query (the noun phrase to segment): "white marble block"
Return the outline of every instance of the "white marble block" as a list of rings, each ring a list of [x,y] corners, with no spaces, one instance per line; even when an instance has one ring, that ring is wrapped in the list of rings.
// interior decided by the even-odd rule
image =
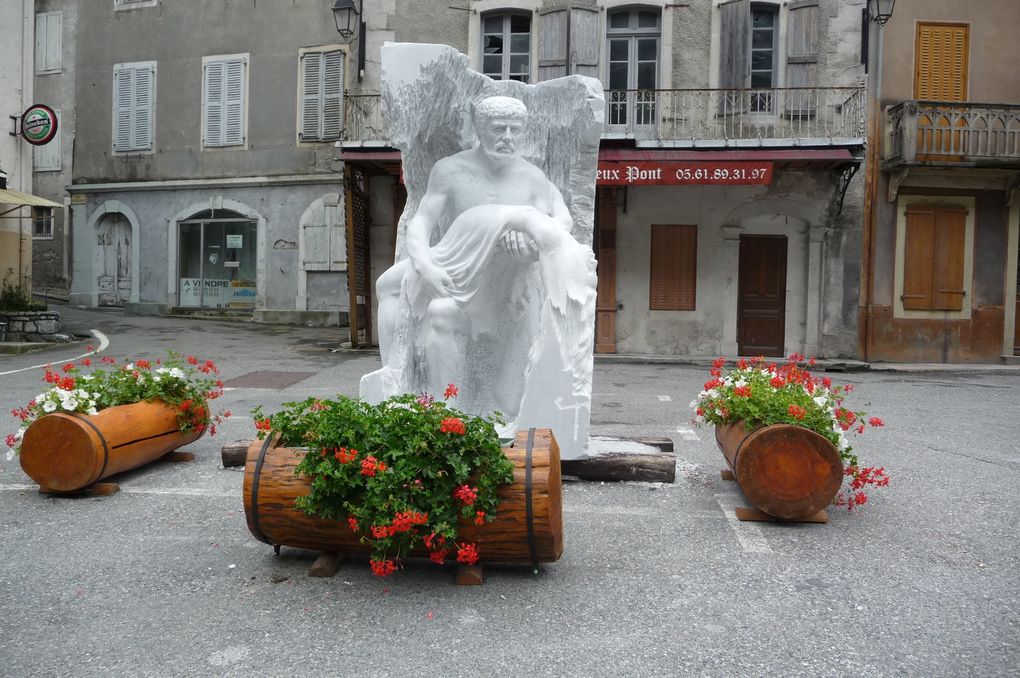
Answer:
[[[453,406],[483,416],[499,410],[508,424],[500,432],[509,438],[520,428],[552,427],[564,459],[586,456],[590,415],[596,285],[592,240],[596,170],[604,107],[600,81],[578,75],[532,85],[513,81],[495,81],[469,69],[467,57],[444,45],[388,44],[382,50],[382,88],[389,135],[400,151],[408,201],[399,222],[394,265],[377,280],[379,334],[383,368],[361,378],[361,397],[374,402],[402,392],[427,392],[439,397],[450,382],[461,390]]]

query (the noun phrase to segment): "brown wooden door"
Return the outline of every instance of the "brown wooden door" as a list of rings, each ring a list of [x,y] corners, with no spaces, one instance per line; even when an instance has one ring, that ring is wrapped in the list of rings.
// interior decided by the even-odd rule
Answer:
[[[787,246],[787,238],[783,236],[741,236],[739,250],[737,342],[739,355],[784,356]]]

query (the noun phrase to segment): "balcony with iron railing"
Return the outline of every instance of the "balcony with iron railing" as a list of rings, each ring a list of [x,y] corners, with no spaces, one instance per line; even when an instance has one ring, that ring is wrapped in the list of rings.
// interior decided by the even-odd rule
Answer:
[[[686,148],[856,146],[865,144],[865,93],[863,87],[831,87],[826,88],[621,90],[607,90],[603,139],[631,140],[641,147]],[[345,127],[342,140],[343,147],[389,146],[380,95],[348,95],[345,99]]]
[[[910,100],[885,108],[886,140],[883,167],[887,169],[916,165],[939,166],[966,166],[1000,168],[1020,168],[1020,104],[996,104],[924,101]]]

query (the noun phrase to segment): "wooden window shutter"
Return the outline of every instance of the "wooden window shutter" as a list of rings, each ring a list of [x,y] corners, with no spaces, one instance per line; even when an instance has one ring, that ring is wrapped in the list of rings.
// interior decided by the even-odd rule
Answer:
[[[918,23],[915,50],[915,72],[914,95],[915,99],[922,100],[956,102],[964,100],[967,94],[969,39],[969,26],[957,24]]]
[[[56,134],[50,142],[44,145],[34,147],[33,169],[38,171],[41,170],[57,170],[61,169],[61,136],[63,128],[58,125],[58,129]],[[61,119],[61,112],[58,108],[53,110],[59,122]]]
[[[697,253],[697,227],[692,225],[652,225],[651,231],[650,280],[650,310],[665,310],[694,311],[696,303]]]
[[[961,206],[947,205],[940,205],[937,214],[935,240],[935,253],[933,285],[933,308],[938,310],[957,311],[962,309],[965,294],[964,285],[964,257],[967,209]]]
[[[539,81],[544,81],[567,75],[568,49],[568,9],[563,7],[541,10],[540,18],[538,77]]]
[[[341,50],[323,53],[323,81],[322,126],[321,139],[338,139],[342,130],[343,94],[343,82],[344,54]]]
[[[332,271],[340,271],[346,269],[346,240],[345,225],[342,218],[343,214],[341,204],[336,200],[330,200],[325,203],[324,211],[326,228],[329,234],[329,249],[328,268]]]
[[[35,33],[35,72],[59,71],[62,67],[62,13],[58,11],[36,14]]]
[[[815,87],[817,83],[818,39],[818,0],[798,0],[790,4],[788,18],[786,87]],[[786,111],[788,115],[797,117],[814,115],[815,103],[811,92],[790,92],[787,100]]]
[[[132,109],[131,105],[134,74],[134,69],[129,67],[115,67],[114,74],[113,92],[114,98],[113,105],[114,111],[113,120],[114,151],[124,151],[131,150],[132,133]]]
[[[569,44],[570,56],[569,73],[599,78],[598,59],[598,52],[600,43],[598,31],[599,11],[596,6],[573,6],[570,10]]]
[[[205,110],[203,144],[209,146],[223,145],[224,141],[223,126],[224,93],[224,81],[225,61],[210,61],[205,64],[204,93]]]
[[[225,69],[224,130],[224,145],[244,144],[244,105],[245,101],[244,82],[245,59],[231,59],[226,62]]]
[[[903,288],[902,302],[904,310],[927,310],[958,311],[962,309],[965,294],[964,285],[964,258],[967,208],[956,205],[934,204],[911,204],[907,210],[905,241]]]
[[[303,89],[302,100],[301,135],[302,140],[320,139],[322,103],[322,54],[314,52],[303,54],[302,61]]]
[[[936,207],[932,205],[910,204],[907,209],[906,222],[902,303],[905,310],[930,310],[932,306],[932,288],[935,236]]]
[[[139,150],[151,149],[153,133],[152,126],[152,112],[154,97],[155,74],[153,66],[147,65],[134,69],[134,85],[133,96],[131,104],[133,121],[132,128],[132,148]]]
[[[750,37],[751,25],[750,0],[732,0],[718,6],[720,14],[720,72],[719,87],[723,89],[742,89],[749,86],[750,68]]]

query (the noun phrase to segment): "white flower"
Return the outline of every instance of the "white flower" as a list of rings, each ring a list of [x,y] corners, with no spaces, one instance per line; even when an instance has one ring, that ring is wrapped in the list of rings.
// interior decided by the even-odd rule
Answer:
[[[6,455],[6,459],[7,461],[11,461],[14,457],[15,452],[13,448],[9,448],[9,449]]]
[[[91,406],[93,407],[89,407],[86,413],[90,415],[96,415],[98,411],[95,406]]]
[[[92,375],[83,375],[78,378],[79,381],[89,381],[92,379]]]
[[[699,406],[699,400],[695,399],[697,400],[692,400],[689,406],[692,410]]]
[[[739,380],[733,383],[733,387],[739,388],[743,387],[747,385],[746,381],[742,379]]]
[[[57,405],[51,400],[45,400],[42,405],[43,411],[49,413],[53,412],[57,409]]]
[[[129,364],[125,365],[123,369],[127,371],[133,370],[135,367],[134,363],[127,363]]]
[[[70,397],[64,400],[63,400],[61,404],[64,409],[68,411],[74,411],[78,405],[78,401],[74,397]]]
[[[712,389],[711,389],[706,392],[706,396],[713,399],[718,397],[719,396],[719,392],[714,388]]]
[[[839,450],[844,451],[850,447],[849,443],[845,436],[841,435],[839,442]]]
[[[820,407],[825,407],[827,400],[826,396],[821,395],[819,396],[814,396],[813,401]]]

